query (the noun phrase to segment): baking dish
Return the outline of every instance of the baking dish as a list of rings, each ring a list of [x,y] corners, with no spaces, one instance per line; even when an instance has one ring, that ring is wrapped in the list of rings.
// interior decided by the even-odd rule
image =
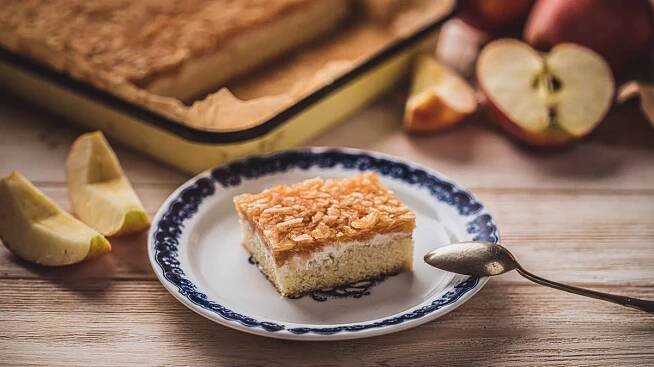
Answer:
[[[85,127],[104,131],[108,136],[164,162],[189,173],[196,173],[213,166],[248,155],[269,152],[299,145],[363,106],[395,84],[407,71],[412,55],[426,42],[433,37],[442,22],[450,16],[455,4],[451,1],[445,1],[442,14],[418,29],[384,46],[372,56],[358,62],[348,70],[327,81],[318,88],[260,123],[239,130],[219,131],[189,125],[176,120],[167,115],[139,105],[6,49],[0,47],[0,84],[6,90],[23,97]]]

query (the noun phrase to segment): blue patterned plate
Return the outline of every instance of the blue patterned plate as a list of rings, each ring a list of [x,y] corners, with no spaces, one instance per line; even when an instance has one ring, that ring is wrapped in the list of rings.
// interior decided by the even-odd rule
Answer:
[[[149,234],[148,251],[153,269],[166,289],[187,307],[209,319],[234,329],[275,338],[310,340],[332,340],[361,338],[390,333],[413,327],[437,318],[455,309],[481,289],[488,279],[461,276],[431,268],[422,261],[423,255],[432,249],[456,241],[476,239],[498,242],[498,231],[489,213],[472,195],[441,175],[427,168],[386,155],[351,149],[311,148],[249,158],[201,174],[181,186],[165,202],[156,214]],[[240,245],[240,230],[232,202],[232,196],[245,192],[257,192],[276,184],[291,183],[318,176],[327,178],[351,176],[361,171],[376,171],[381,178],[416,214],[414,271],[319,291],[295,299],[281,298]]]

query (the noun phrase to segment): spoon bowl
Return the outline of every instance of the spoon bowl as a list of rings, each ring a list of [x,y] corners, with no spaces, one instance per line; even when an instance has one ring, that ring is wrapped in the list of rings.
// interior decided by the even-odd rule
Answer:
[[[430,252],[424,256],[424,261],[433,266],[440,269],[455,273],[476,276],[492,276],[502,274],[520,267],[511,253],[501,245],[484,242],[463,242],[439,248]]]

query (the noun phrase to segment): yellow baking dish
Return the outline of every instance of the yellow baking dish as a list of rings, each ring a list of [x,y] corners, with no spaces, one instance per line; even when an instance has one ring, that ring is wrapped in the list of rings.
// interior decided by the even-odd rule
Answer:
[[[153,157],[189,173],[196,173],[218,164],[249,155],[274,151],[295,146],[309,139],[364,105],[394,85],[406,73],[411,57],[424,41],[429,38],[452,12],[453,5],[447,14],[410,35],[390,44],[379,52],[352,69],[261,124],[243,130],[224,132],[202,130],[173,120],[167,117],[122,99],[88,84],[53,70],[29,59],[0,48],[0,84],[4,89],[45,107],[70,120],[89,128],[102,130],[109,136]]]

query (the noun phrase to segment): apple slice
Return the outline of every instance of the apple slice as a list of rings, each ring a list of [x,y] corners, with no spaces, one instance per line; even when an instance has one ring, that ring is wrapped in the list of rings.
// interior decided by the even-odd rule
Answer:
[[[106,236],[114,236],[143,231],[149,227],[149,219],[140,201],[126,177],[115,154],[101,132],[97,131],[80,136],[73,144],[66,161],[66,167],[69,195],[74,213],[82,221]]]
[[[474,74],[475,64],[476,60],[483,45],[490,40],[490,35],[471,26],[458,18],[453,18],[443,24],[439,32],[438,39],[435,51],[436,59],[440,62],[450,67],[464,77],[467,78]]]
[[[50,199],[38,190],[34,185],[18,172],[14,172],[0,181],[0,236],[5,246],[19,257],[27,261],[48,266],[59,266],[77,263],[83,260],[97,257],[111,251],[111,245],[103,236],[62,210]]]
[[[623,103],[628,100],[635,97],[639,97],[641,110],[652,126],[654,127],[654,85],[636,81],[630,81],[620,86],[617,99],[619,103]]]
[[[424,54],[418,56],[416,61],[411,91],[406,103],[404,118],[404,125],[407,131],[414,132],[429,132],[439,130],[454,125],[476,110],[477,103],[474,91],[467,82],[452,70],[436,61],[431,57]]]
[[[614,81],[609,67],[602,57],[590,49],[574,44],[561,44],[556,46],[547,54],[540,54],[523,42],[510,39],[502,39],[489,43],[480,53],[476,70],[478,83],[486,98],[488,109],[492,118],[511,134],[529,144],[536,146],[552,146],[564,144],[577,140],[591,132],[603,120],[611,105],[614,92]]]

